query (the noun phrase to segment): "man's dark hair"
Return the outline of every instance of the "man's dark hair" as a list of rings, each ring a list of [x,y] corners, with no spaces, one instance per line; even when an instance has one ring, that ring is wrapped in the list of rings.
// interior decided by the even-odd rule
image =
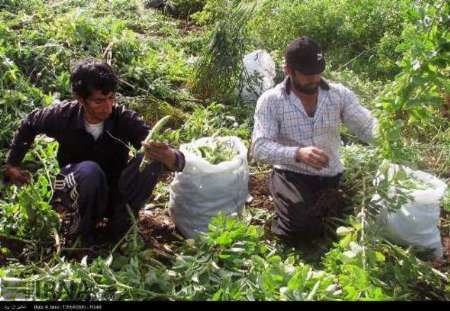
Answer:
[[[104,94],[116,91],[118,79],[111,67],[106,63],[100,60],[90,58],[79,61],[73,70],[70,79],[73,93],[83,98],[88,98],[94,90],[99,90]]]

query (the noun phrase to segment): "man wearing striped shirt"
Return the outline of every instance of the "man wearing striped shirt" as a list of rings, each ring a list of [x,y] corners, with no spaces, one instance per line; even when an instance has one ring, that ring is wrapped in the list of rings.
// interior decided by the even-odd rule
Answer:
[[[337,189],[343,169],[339,154],[339,148],[341,144],[339,129],[341,122],[363,141],[369,142],[373,137],[376,120],[369,111],[360,105],[354,93],[342,85],[325,81],[321,75],[325,68],[325,61],[319,45],[307,37],[301,37],[290,43],[285,53],[286,77],[284,81],[266,92],[259,98],[254,117],[255,122],[252,140],[252,155],[255,159],[270,164],[274,167],[270,180],[270,189],[276,208],[276,213],[272,226],[272,231],[286,241],[298,246],[310,243],[324,234],[323,220],[330,216],[338,216]],[[329,196],[330,192],[336,194],[335,198]]]

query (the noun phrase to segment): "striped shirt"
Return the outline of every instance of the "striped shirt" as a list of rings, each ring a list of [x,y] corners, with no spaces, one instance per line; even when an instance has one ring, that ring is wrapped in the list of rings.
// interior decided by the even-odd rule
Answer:
[[[254,117],[254,129],[252,139],[252,147],[251,154],[254,159],[271,164],[276,168],[309,175],[328,176],[335,176],[343,171],[343,166],[340,160],[339,148],[342,144],[339,132],[339,126],[343,123],[353,133],[366,143],[373,139],[374,131],[377,121],[366,108],[362,107],[354,93],[341,84],[329,83],[329,89],[319,88],[317,107],[313,117],[308,116],[299,98],[292,92],[286,92],[286,86],[288,81],[287,79],[275,87],[265,92],[258,100]],[[295,159],[299,147],[314,146],[324,151],[329,156],[329,166],[320,170]]]

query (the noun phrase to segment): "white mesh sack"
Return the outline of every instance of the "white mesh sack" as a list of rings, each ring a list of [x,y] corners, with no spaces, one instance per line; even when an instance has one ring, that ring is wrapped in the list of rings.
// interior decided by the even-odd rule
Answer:
[[[382,207],[380,213],[377,218],[377,222],[381,227],[383,235],[392,241],[405,246],[412,246],[422,249],[429,249],[433,251],[434,257],[442,257],[443,252],[438,224],[440,217],[440,201],[443,197],[447,187],[446,183],[434,176],[428,173],[393,164],[390,164],[388,171],[388,179],[401,170],[403,170],[409,180],[418,185],[416,189],[411,189],[407,194],[411,199],[394,212],[388,210],[386,202],[377,194],[371,199],[374,201],[379,201]],[[395,186],[391,186],[388,192],[388,195],[396,191]],[[381,175],[377,178],[384,178]]]
[[[181,146],[180,150],[185,154],[186,162],[184,170],[176,174],[174,179],[170,186],[170,199],[169,203],[170,213],[179,231],[187,238],[194,238],[199,232],[207,232],[210,219],[221,211],[227,215],[239,214],[244,206],[248,193],[248,184],[249,174],[247,160],[247,148],[238,137],[206,137]],[[235,151],[236,155],[230,160],[215,164],[210,163],[191,149],[214,141],[220,141]]]

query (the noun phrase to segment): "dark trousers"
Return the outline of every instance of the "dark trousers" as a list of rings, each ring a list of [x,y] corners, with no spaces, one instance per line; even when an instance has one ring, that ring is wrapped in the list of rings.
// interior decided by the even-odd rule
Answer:
[[[342,200],[337,190],[342,173],[332,177],[326,177],[306,175],[293,172],[273,169],[269,183],[269,187],[275,206],[275,215],[272,224],[272,232],[290,244],[296,245],[310,242],[324,235],[323,219],[330,215],[339,217],[342,206]]]
[[[109,219],[107,232],[111,240],[115,240],[125,233],[132,224],[128,209],[136,216],[138,212],[145,204],[152,192],[163,170],[163,165],[158,162],[152,162],[141,174],[138,170],[142,155],[132,159],[122,172],[119,178],[108,178],[99,165],[91,160],[65,166],[57,176],[55,183],[55,192],[51,203],[56,208],[61,207],[68,216],[67,225],[64,233],[69,238],[79,236],[86,241],[94,241],[99,232],[96,228],[96,223],[104,218]]]

